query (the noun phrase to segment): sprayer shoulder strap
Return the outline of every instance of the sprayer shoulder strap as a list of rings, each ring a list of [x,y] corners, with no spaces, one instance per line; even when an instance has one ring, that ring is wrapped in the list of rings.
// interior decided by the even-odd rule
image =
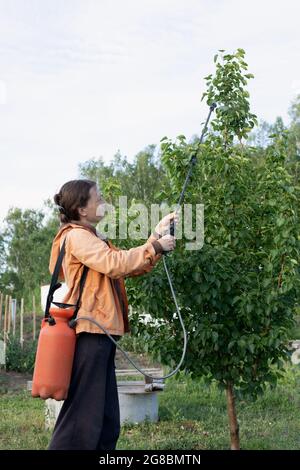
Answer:
[[[74,306],[76,307],[72,319],[76,318],[76,316],[81,304],[81,298],[89,267],[84,266],[83,272],[80,281],[79,292],[79,296],[76,304],[68,304],[56,302],[53,302],[53,297],[55,290],[61,287],[61,283],[57,282],[59,274],[62,264],[63,258],[65,254],[65,248],[66,238],[65,238],[62,245],[52,276],[49,290],[47,298],[45,313],[45,318],[49,317],[49,310],[52,303],[61,308],[65,308]]]

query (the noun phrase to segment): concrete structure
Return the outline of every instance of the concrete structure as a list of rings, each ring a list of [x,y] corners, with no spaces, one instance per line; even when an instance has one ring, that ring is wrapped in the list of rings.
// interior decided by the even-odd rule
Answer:
[[[158,391],[145,392],[145,382],[141,381],[124,381],[122,382],[118,382],[118,391],[120,410],[120,418],[121,424],[130,423],[138,424],[146,420],[153,422],[158,422]],[[45,402],[45,425],[46,429],[53,429],[57,418],[64,401],[57,401],[53,399],[47,399]]]

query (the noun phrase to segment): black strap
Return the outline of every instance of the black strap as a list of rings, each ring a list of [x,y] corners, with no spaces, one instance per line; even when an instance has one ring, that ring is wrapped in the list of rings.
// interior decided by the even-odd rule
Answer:
[[[65,255],[65,248],[66,238],[65,238],[58,257],[51,280],[50,286],[47,298],[46,304],[45,315],[45,319],[50,317],[49,309],[52,303],[61,308],[76,307],[73,315],[71,319],[75,319],[79,309],[81,305],[81,298],[86,278],[87,277],[88,267],[84,266],[83,272],[80,280],[79,295],[76,305],[56,302],[53,302],[53,296],[55,291],[60,288],[62,284],[57,282],[64,255]]]
[[[84,267],[82,275],[80,280],[79,295],[74,313],[71,319],[72,320],[76,318],[78,311],[81,305],[81,298],[84,286],[89,268],[88,267],[84,265]]]

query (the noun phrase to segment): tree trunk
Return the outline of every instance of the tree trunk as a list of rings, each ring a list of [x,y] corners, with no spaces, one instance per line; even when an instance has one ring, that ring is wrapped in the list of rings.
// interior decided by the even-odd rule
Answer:
[[[231,445],[231,450],[240,450],[239,428],[236,414],[235,399],[232,382],[227,382],[226,390],[227,404],[227,409],[229,420],[230,431]]]

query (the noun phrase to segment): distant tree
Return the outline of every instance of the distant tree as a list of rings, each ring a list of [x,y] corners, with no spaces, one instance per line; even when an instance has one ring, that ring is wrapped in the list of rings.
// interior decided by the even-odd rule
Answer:
[[[32,294],[36,293],[38,300],[40,295],[40,285],[49,282],[50,278],[50,274],[48,269],[51,244],[56,228],[56,224],[50,223],[44,226],[43,222],[45,215],[42,211],[28,210],[23,210],[16,208],[9,211],[4,221],[4,228],[1,234],[1,239],[5,254],[3,262],[5,267],[0,276],[0,289],[5,292],[12,293],[18,300],[23,296],[28,307],[32,302]]]
[[[155,155],[156,145],[149,145],[135,156],[131,164],[127,158],[122,156],[119,151],[110,162],[106,165],[102,158],[89,160],[79,166],[81,176],[90,178],[95,180],[103,191],[108,202],[113,204],[117,204],[119,195],[127,196],[129,204],[133,200],[143,202],[147,205],[158,202],[157,198],[159,189],[163,186],[168,190],[169,184],[161,164],[159,156]]]

